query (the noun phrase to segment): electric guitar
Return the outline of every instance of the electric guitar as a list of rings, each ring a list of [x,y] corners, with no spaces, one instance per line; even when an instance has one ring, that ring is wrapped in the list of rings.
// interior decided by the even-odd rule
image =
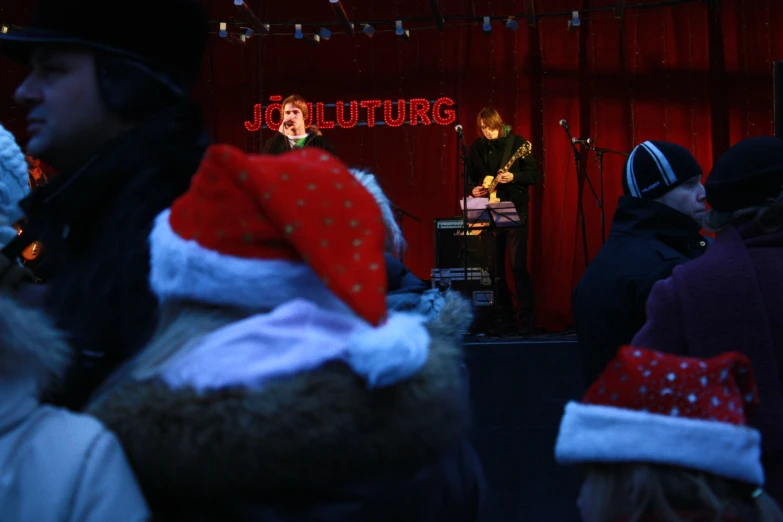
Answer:
[[[526,141],[511,157],[504,167],[494,176],[486,176],[482,184],[483,187],[489,191],[489,203],[494,203],[500,201],[497,194],[498,177],[502,174],[507,173],[509,169],[517,159],[523,158],[530,154],[532,149],[531,143]]]

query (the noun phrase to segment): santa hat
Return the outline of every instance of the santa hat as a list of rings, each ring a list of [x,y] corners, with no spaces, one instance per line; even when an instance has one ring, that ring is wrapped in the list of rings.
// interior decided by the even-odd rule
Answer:
[[[740,353],[729,353],[709,359],[678,357],[640,348],[624,347],[588,391],[581,403],[568,403],[562,420],[555,451],[557,461],[561,463],[607,463],[640,462],[673,465],[702,471],[756,485],[763,485],[764,475],[760,460],[760,433],[747,425],[746,414],[758,404],[758,393],[749,360]]]
[[[399,314],[387,317],[384,251],[385,234],[383,218],[375,200],[338,159],[321,150],[307,148],[280,155],[249,155],[229,145],[210,146],[187,192],[157,218],[150,237],[151,257],[150,285],[161,301],[176,299],[254,310],[271,310],[280,305],[298,299],[308,300],[327,310],[352,314],[374,328],[363,330],[362,339],[355,339],[355,350],[347,356],[353,368],[375,384],[390,383],[411,375],[426,362],[429,343],[422,317]]]
[[[395,217],[390,201],[380,186],[376,178],[372,173],[358,169],[350,169],[350,171],[356,178],[370,193],[375,199],[381,211],[386,229],[386,234],[387,248],[392,255],[398,258],[401,258],[407,247],[402,231]]]

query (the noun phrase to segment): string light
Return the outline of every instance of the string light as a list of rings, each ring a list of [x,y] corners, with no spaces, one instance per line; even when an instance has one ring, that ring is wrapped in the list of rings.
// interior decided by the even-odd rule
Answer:
[[[452,107],[456,104],[453,99],[445,97],[441,97],[432,104],[432,110],[431,112],[433,121],[439,125],[450,125],[456,121],[456,111],[453,109],[443,109],[443,107]],[[441,117],[441,109],[443,113]]]
[[[591,99],[592,119],[594,123],[594,130],[590,133],[595,139],[599,138],[599,114],[598,95],[596,91],[596,85],[597,55],[601,55],[600,50],[597,50],[598,46],[595,29],[596,24],[596,20],[588,18],[587,22],[590,30],[591,66],[590,64],[591,72],[590,80],[591,88]],[[603,185],[598,189],[603,190]],[[603,183],[602,178],[599,183]]]
[[[384,100],[384,120],[386,124],[391,127],[399,127],[404,124],[406,117],[406,104],[404,99],[401,99],[396,103],[397,107],[397,118],[392,117],[393,111],[393,107],[395,103],[391,100]]]
[[[632,78],[634,78],[633,82],[629,82],[629,99],[631,107],[631,120],[632,142],[634,145],[637,143],[638,137],[636,122],[636,100],[634,87],[635,77],[637,79],[639,55],[638,39],[639,29],[639,16],[637,13],[634,18],[634,40],[633,45],[634,53]]]
[[[366,120],[367,124],[367,127],[374,127],[376,123],[376,114],[375,110],[383,104],[380,100],[364,100],[360,102],[360,107],[367,110],[367,116]]]
[[[355,101],[351,101],[349,104],[349,112],[350,116],[348,120],[345,119],[345,105],[343,101],[336,101],[336,114],[337,124],[342,128],[352,128],[356,126],[359,120],[359,104]]]
[[[245,121],[244,123],[245,129],[249,132],[255,132],[259,131],[262,127],[263,123],[263,112],[261,104],[254,104],[254,119],[251,121]]]
[[[308,116],[305,122],[305,126],[310,126],[312,123],[313,118],[314,110],[313,104],[310,102],[306,102],[306,106],[308,107]]]
[[[754,125],[752,116],[751,105],[751,97],[749,93],[748,70],[750,68],[748,63],[747,48],[748,44],[747,35],[747,21],[746,17],[745,2],[740,2],[740,12],[742,29],[741,42],[743,58],[744,71],[743,80],[743,84],[745,100],[745,138],[751,137],[751,129]]]
[[[773,62],[772,55],[772,41],[770,29],[770,15],[769,0],[765,0],[765,14],[764,19],[766,31],[767,54],[766,63],[770,64]],[[768,134],[772,135],[775,131],[774,120],[774,107],[773,88],[767,88],[767,104],[770,124],[770,128]],[[773,85],[774,81],[774,77],[772,72],[768,71],[770,77],[769,86]]]
[[[279,96],[274,96],[269,98],[270,100],[276,102],[269,105],[266,109],[264,115],[264,120],[268,128],[274,129],[278,129],[282,122],[283,121],[282,106],[275,98],[282,98]],[[275,120],[273,116],[275,111],[277,112],[279,119]]]
[[[421,120],[422,124],[429,125],[432,123],[427,113],[430,111],[430,104],[428,100],[421,98],[415,98],[410,100],[409,111],[409,117],[410,125],[414,126],[417,125],[417,118]]]
[[[378,107],[383,106],[383,124],[392,127],[400,127],[406,123],[406,116],[411,116],[407,122],[410,125],[416,125],[420,122],[425,125],[435,124],[444,126],[453,124],[456,120],[455,100],[448,97],[440,97],[431,103],[426,98],[413,98],[408,102],[403,98],[396,100],[353,100],[348,102],[349,118],[345,117],[345,101],[338,101],[332,105],[321,102],[307,103],[308,113],[305,124],[310,125],[315,114],[316,125],[320,128],[355,128],[361,121],[359,107],[366,110],[366,126],[373,127],[380,124],[376,119]],[[278,129],[284,118],[281,95],[274,95],[269,97],[271,104],[265,108],[260,104],[254,104],[253,109],[253,119],[244,122],[245,129],[249,132],[260,132],[266,122],[266,128]],[[326,119],[326,107],[335,106],[336,122]],[[393,109],[396,104],[397,113],[395,118]]]
[[[689,80],[691,104],[690,105],[690,116],[692,143],[692,154],[697,157],[697,146],[696,107],[696,95],[695,86],[693,78],[693,72],[694,68],[693,59],[693,44],[692,21],[692,11],[690,3],[687,7],[688,11],[688,35],[689,57]]]
[[[490,34],[490,46],[489,69],[489,75],[490,79],[489,83],[490,91],[489,101],[492,106],[494,103],[495,80],[494,69],[494,54],[495,52],[494,39]],[[485,17],[484,22],[484,31],[486,32],[491,30],[491,26],[489,21],[489,17]],[[487,9],[491,11],[492,9],[492,3],[488,1]]]
[[[489,16],[484,16],[483,19],[483,26],[482,24],[483,31],[488,33],[492,30],[490,18]]]
[[[335,127],[335,122],[327,120],[324,113],[324,103],[318,102],[316,105],[316,126],[320,129],[331,129]]]
[[[671,92],[671,78],[668,57],[669,46],[668,37],[668,16],[663,16],[663,33],[661,38],[663,42],[664,52],[664,57],[663,64],[665,73],[664,98],[665,105],[664,118],[664,126],[666,134],[666,141],[671,141],[671,129],[669,125],[669,115]]]
[[[444,93],[444,88],[445,77],[444,56],[445,51],[444,46],[444,38],[439,38],[440,42],[440,52],[439,57],[440,71],[439,92]],[[446,165],[446,133],[441,133],[441,152],[440,165]],[[439,98],[433,105],[433,121],[439,124],[440,116],[440,107],[439,105],[436,111],[436,105],[444,98]],[[446,182],[447,169],[441,168],[441,185]],[[454,119],[456,122],[456,111],[454,111]],[[457,190],[460,190],[460,185],[457,185]]]

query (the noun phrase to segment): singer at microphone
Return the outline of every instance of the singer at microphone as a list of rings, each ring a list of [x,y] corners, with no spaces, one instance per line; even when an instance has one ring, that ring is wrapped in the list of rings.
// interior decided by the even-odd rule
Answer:
[[[283,120],[274,136],[270,137],[264,145],[263,154],[281,154],[296,149],[307,147],[316,147],[327,151],[332,154],[336,155],[336,151],[331,141],[327,139],[317,127],[313,125],[308,126],[306,122],[309,118],[309,108],[305,100],[300,95],[292,94],[281,102]]]
[[[537,183],[541,178],[536,162],[529,148],[530,144],[521,136],[511,132],[511,127],[505,124],[497,110],[492,107],[486,107],[479,112],[476,120],[479,137],[470,146],[466,166],[468,180],[465,189],[470,196],[512,203],[520,219],[514,219],[514,226],[497,228],[497,249],[495,253],[498,274],[505,274],[505,259],[508,252],[514,279],[507,279],[496,286],[499,309],[493,330],[501,334],[525,334],[534,332],[535,324],[533,315],[534,299],[531,279],[527,269],[527,256],[529,187]],[[509,285],[514,285],[517,297],[516,315],[511,295]],[[492,193],[485,186],[491,186],[497,180]]]

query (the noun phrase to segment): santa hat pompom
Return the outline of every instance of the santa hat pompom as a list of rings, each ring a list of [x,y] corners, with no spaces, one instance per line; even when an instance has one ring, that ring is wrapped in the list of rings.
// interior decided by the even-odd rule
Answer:
[[[428,359],[430,337],[424,324],[426,317],[417,314],[401,313],[393,313],[385,325],[375,328],[364,328],[353,334],[349,340],[348,363],[357,374],[362,375],[370,388],[385,387],[414,376]]]

